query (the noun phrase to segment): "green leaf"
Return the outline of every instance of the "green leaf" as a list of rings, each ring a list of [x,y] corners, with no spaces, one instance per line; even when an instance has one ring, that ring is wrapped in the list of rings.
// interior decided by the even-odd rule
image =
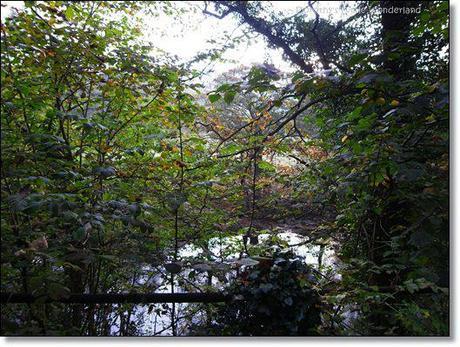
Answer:
[[[221,152],[222,155],[228,155],[237,152],[243,148],[243,147],[237,144],[229,144],[229,145],[222,149]]]
[[[428,22],[430,19],[430,13],[426,11],[425,11],[421,13],[420,18],[422,22]]]
[[[224,100],[227,104],[231,103],[234,99],[236,95],[236,91],[234,91],[230,90],[232,91],[227,91],[224,96]]]
[[[210,94],[208,97],[211,103],[215,103],[216,102],[220,99],[221,99],[221,95],[219,94]]]
[[[75,12],[72,6],[69,6],[65,11],[65,15],[68,20],[71,21],[73,20],[75,16]]]
[[[352,67],[357,64],[363,61],[368,55],[369,54],[363,53],[359,53],[352,56],[349,61],[349,65]]]
[[[77,213],[70,211],[64,211],[62,214],[63,220],[67,222],[74,222],[79,220],[79,215]]]
[[[404,282],[404,286],[407,290],[408,292],[412,294],[419,289],[418,285],[411,280],[409,280]]]
[[[77,229],[72,233],[74,240],[79,241],[80,241],[85,237],[86,233],[85,229],[82,227],[81,227]]]
[[[351,121],[356,119],[360,117],[362,109],[362,106],[360,106],[356,108],[351,112],[349,112],[346,116],[347,120]]]
[[[258,163],[259,168],[263,170],[270,171],[275,171],[276,167],[272,164],[266,161],[262,161]]]
[[[216,89],[217,92],[224,92],[229,90],[233,87],[230,84],[226,83],[223,84]]]

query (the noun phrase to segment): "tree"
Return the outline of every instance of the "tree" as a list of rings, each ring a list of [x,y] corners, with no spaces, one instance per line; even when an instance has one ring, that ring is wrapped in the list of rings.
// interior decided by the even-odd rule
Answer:
[[[24,10],[6,18],[1,27],[2,225],[2,302],[14,298],[2,310],[2,333],[9,335],[181,335],[204,332],[243,335],[448,335],[449,243],[448,225],[449,68],[448,3],[443,1],[365,2],[343,3],[349,14],[341,19],[323,17],[319,3],[311,1],[289,17],[265,2],[204,2],[205,15],[230,19],[264,38],[271,48],[280,48],[296,70],[287,74],[265,62],[229,71],[208,85],[197,83],[202,73],[189,69],[194,61],[213,59],[236,39],[182,64],[152,51],[142,40],[142,21],[146,15],[189,15],[168,2],[110,2],[26,1]],[[308,265],[294,253],[302,246],[313,248],[318,264]],[[289,244],[279,231],[294,232],[299,225],[303,239],[297,244]],[[330,266],[323,258],[332,248],[339,264]],[[173,300],[159,305],[159,297]],[[184,297],[194,301],[184,306]],[[317,202],[326,207],[316,211]],[[211,306],[224,299],[225,305]]]

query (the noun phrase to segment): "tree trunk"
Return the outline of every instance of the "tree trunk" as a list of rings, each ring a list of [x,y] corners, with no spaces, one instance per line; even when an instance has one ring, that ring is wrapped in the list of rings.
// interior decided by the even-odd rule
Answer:
[[[414,47],[410,47],[409,40],[411,25],[417,14],[417,10],[421,7],[421,1],[380,1],[381,12],[382,36],[384,59],[383,68],[398,79],[410,78],[413,74],[415,69],[416,56],[414,53]],[[396,58],[395,54],[400,54]]]

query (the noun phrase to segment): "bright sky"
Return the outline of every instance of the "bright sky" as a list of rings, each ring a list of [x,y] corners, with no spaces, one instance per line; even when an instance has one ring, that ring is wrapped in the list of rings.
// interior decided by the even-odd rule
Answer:
[[[196,11],[189,11],[184,15],[178,17],[163,15],[156,17],[145,15],[143,28],[145,40],[164,52],[177,57],[179,62],[185,62],[191,59],[199,52],[206,52],[213,48],[220,47],[226,40],[226,36],[236,37],[243,33],[243,29],[247,30],[247,26],[239,26],[235,17],[230,15],[222,19],[215,18],[211,16],[202,14],[203,2],[199,1],[173,1],[174,5],[180,8],[194,9]],[[281,49],[270,49],[261,37],[254,37],[249,40],[245,40],[234,48],[225,52],[223,56],[225,62],[218,61],[208,65],[203,63],[193,67],[198,69],[207,68],[212,68],[211,76],[216,76],[228,70],[241,65],[249,65],[253,63],[270,62],[283,71],[288,71],[292,69],[289,63],[282,59]],[[339,10],[340,2],[328,1],[322,1],[315,4],[322,17],[332,16],[336,20],[352,15]],[[282,12],[282,16],[289,16],[308,6],[307,1],[271,1],[274,10]],[[23,1],[0,1],[8,7],[2,8],[2,19],[12,13],[12,8],[23,8]],[[304,12],[312,17],[310,9]],[[216,43],[209,42],[210,39],[215,39]]]
[[[214,38],[218,43],[225,43],[225,36],[237,37],[243,33],[243,27],[238,27],[238,23],[234,16],[228,16],[222,19],[202,14],[203,2],[177,2],[176,6],[193,8],[197,11],[188,13],[185,22],[181,19],[170,16],[165,16],[152,20],[146,18],[147,26],[144,32],[148,41],[152,42],[155,46],[173,55],[177,55],[182,62],[194,57],[197,53],[206,51],[221,46],[207,41]],[[289,64],[283,61],[280,50],[269,49],[264,41],[260,38],[252,38],[249,45],[247,41],[226,52],[223,57],[228,61],[224,63],[220,62],[211,65],[216,75],[242,64],[246,65],[268,61],[285,70],[289,68]],[[299,9],[305,2],[287,1],[274,2],[276,8],[288,12]]]
[[[202,14],[203,2],[176,1],[178,7],[193,8],[197,11],[187,13],[186,20],[168,16],[152,19],[146,18],[146,27],[144,31],[147,40],[153,43],[153,45],[173,55],[177,55],[181,61],[189,60],[199,52],[205,51],[220,46],[207,41],[214,38],[221,43],[226,41],[222,39],[227,35],[234,37],[240,36],[245,28],[246,31],[248,26],[239,26],[237,19],[230,15],[222,19]],[[250,42],[246,40],[232,49],[227,51],[223,56],[227,62],[219,62],[212,65],[213,75],[217,75],[242,64],[247,65],[254,63],[270,62],[281,70],[288,71],[292,69],[289,63],[283,60],[281,49],[270,49],[261,37],[253,37]],[[308,6],[307,1],[271,1],[273,8],[284,16],[289,16]],[[326,17],[330,15],[336,20],[349,16],[338,9],[340,2],[330,1],[322,1],[315,5],[322,17]],[[304,12],[312,16],[310,9]]]

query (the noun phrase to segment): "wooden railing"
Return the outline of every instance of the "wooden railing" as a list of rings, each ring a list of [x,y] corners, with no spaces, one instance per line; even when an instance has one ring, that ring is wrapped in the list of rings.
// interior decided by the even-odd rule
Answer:
[[[228,302],[232,300],[233,296],[220,293],[153,293],[149,294],[141,293],[123,293],[117,294],[113,293],[101,294],[72,294],[59,298],[53,298],[48,295],[38,295],[18,293],[11,293],[1,292],[1,304],[26,303],[57,303],[80,304],[106,304],[129,303],[137,304],[158,303],[211,303]],[[377,292],[390,293],[401,293],[406,291],[396,287],[380,287]],[[425,294],[438,292],[431,288],[420,288],[411,294]],[[322,290],[317,293],[321,295],[330,291],[328,290]],[[438,288],[443,290],[445,294],[448,293],[448,288]],[[370,292],[375,290],[369,288]]]
[[[210,303],[225,302],[231,300],[230,296],[218,293],[155,293],[151,294],[137,293],[107,294],[72,294],[59,298],[53,298],[48,295],[38,295],[15,293],[1,293],[1,304],[16,303],[51,303],[55,302],[73,304],[104,304],[127,303],[139,304],[148,303]]]

